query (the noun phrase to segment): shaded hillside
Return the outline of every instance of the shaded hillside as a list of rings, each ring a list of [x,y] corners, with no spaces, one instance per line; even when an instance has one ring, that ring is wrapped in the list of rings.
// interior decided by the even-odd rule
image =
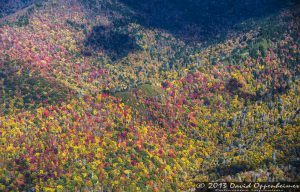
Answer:
[[[119,31],[115,31],[110,28],[106,28],[101,26],[95,26],[97,27],[93,27],[92,31],[89,35],[85,41],[85,46],[89,48],[91,51],[95,51],[104,50],[107,55],[108,55],[110,59],[114,61],[127,56],[130,52],[141,50],[141,49],[132,35],[131,37],[130,35],[123,32],[123,33]]]
[[[43,77],[37,72],[23,67],[22,64],[15,61],[6,61],[4,62],[0,61],[0,111],[1,109],[0,115],[11,113],[12,108],[15,110],[22,110],[35,109],[41,107],[59,103],[67,100],[71,98],[72,91],[59,83],[52,79],[47,79]]]
[[[177,37],[187,40],[200,40],[202,41],[208,38],[214,39],[217,35],[221,36],[234,28],[235,25],[246,20],[262,18],[277,12],[282,8],[286,6],[287,1],[273,0],[246,0],[242,1],[236,0],[201,0],[197,1],[193,0],[189,1],[171,0],[154,0],[148,1],[121,0],[121,2],[133,9],[136,14],[135,20],[148,27],[162,29],[172,33]]]
[[[35,3],[40,2],[40,0],[1,0],[0,3],[0,18],[13,13],[17,12],[18,10],[22,10],[22,9],[27,7]]]
[[[104,50],[112,60],[117,60],[123,58],[131,52],[140,50],[136,37],[127,30],[129,24],[136,23],[146,29],[164,31],[171,34],[179,40],[186,42],[184,43],[193,45],[200,43],[209,45],[214,43],[218,43],[225,39],[228,34],[246,31],[254,27],[258,21],[277,13],[284,8],[291,6],[295,6],[295,2],[291,1],[271,0],[248,0],[244,1],[232,0],[213,1],[209,0],[195,1],[185,1],[153,0],[147,1],[143,0],[139,1],[127,0],[110,1],[96,0],[87,1],[85,0],[78,1],[85,7],[89,19],[92,20],[96,17],[100,17],[91,33],[87,37],[85,43],[87,49]],[[197,47],[190,47],[191,50]]]

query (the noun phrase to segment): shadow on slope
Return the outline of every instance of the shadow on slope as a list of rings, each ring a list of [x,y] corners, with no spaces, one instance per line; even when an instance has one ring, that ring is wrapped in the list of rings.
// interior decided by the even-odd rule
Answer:
[[[227,33],[233,30],[244,30],[236,26],[246,20],[263,18],[279,11],[280,9],[289,5],[293,5],[292,0],[288,1],[274,0],[246,0],[242,1],[236,0],[189,0],[185,1],[175,0],[124,0],[112,1],[94,0],[90,1],[82,0],[80,1],[85,8],[88,15],[96,15],[105,17],[110,23],[108,26],[102,26],[99,22],[99,26],[94,27],[92,31],[86,40],[86,45],[87,49],[96,50],[102,49],[112,60],[116,60],[126,56],[130,52],[138,50],[139,47],[133,37],[125,31],[118,29],[126,27],[130,23],[138,23],[146,28],[150,28],[164,30],[172,34],[177,38],[189,43],[217,42],[223,39]]]
[[[32,109],[48,105],[57,103],[68,100],[72,92],[70,89],[66,88],[58,83],[52,80],[46,79],[42,77],[36,73],[32,73],[29,69],[25,69],[21,68],[17,62],[5,62],[0,65],[0,111],[4,113],[8,113],[11,108],[22,109]]]
[[[29,6],[35,3],[37,3],[41,0],[1,0],[0,3],[0,18],[1,18],[7,15],[12,14],[18,11],[19,10]]]
[[[85,46],[90,49],[95,50],[101,50],[105,52],[105,54],[109,56],[112,61],[114,61],[122,58],[126,56],[131,52],[135,51],[140,50],[140,46],[136,43],[135,38],[125,33],[119,31],[115,31],[114,29],[110,27],[96,26],[97,27],[93,27],[92,32],[90,33],[85,41]]]
[[[230,30],[234,29],[235,25],[249,19],[258,19],[269,15],[278,11],[283,7],[286,6],[288,1],[274,0],[246,0],[242,1],[238,0],[189,0],[185,1],[177,0],[141,0],[137,1],[133,0],[119,0],[123,3],[133,9],[136,14],[136,21],[147,27],[153,28],[157,28],[169,31],[177,37],[186,40],[198,41],[211,40],[215,39],[216,37],[226,33]]]

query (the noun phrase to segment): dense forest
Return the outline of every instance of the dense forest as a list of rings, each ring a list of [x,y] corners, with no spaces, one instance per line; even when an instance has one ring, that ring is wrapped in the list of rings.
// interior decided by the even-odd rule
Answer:
[[[229,182],[237,181],[270,182],[284,181],[300,182],[300,160],[300,9],[299,2],[294,0],[188,0],[184,1],[172,0],[0,0],[0,191],[187,191],[193,189],[198,182],[216,181]]]

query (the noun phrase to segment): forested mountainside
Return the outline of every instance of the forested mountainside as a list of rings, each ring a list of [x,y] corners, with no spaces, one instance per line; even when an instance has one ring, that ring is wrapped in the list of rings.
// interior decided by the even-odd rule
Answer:
[[[14,1],[1,0],[0,8],[0,191],[186,191],[195,187],[196,182],[218,181],[299,181],[300,91],[299,73],[300,49],[300,9],[298,1],[262,0],[219,0],[184,1],[154,0],[49,0],[45,1],[23,0]]]
[[[35,2],[39,2],[36,0],[1,0],[0,7],[0,18],[18,11],[19,10],[20,10],[27,7],[28,6],[32,5]]]

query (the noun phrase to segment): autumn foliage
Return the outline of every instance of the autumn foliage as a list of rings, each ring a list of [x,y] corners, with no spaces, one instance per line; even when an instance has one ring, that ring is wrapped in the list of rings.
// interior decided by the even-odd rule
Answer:
[[[53,0],[36,5],[32,5],[19,12],[5,17],[1,21],[0,34],[0,191],[182,191],[192,189],[198,181],[295,181],[299,180],[300,84],[299,78],[300,46],[300,29],[299,8],[284,9],[270,19],[276,22],[271,31],[258,25],[242,33],[229,33],[224,41],[208,46],[192,45],[181,40],[166,31],[148,28],[135,22],[126,22],[116,26],[112,18],[123,18],[126,13],[113,11],[93,17],[87,13],[86,7],[75,0],[73,4],[67,1]],[[111,44],[119,33],[130,50],[121,50],[117,43]],[[101,36],[96,42],[102,45],[90,44],[95,34],[95,28],[102,23],[107,28],[99,28]],[[21,18],[20,14],[25,14],[28,19],[20,25],[15,23]],[[112,24],[115,28],[113,33],[107,31]],[[110,54],[116,47],[117,51]]]

